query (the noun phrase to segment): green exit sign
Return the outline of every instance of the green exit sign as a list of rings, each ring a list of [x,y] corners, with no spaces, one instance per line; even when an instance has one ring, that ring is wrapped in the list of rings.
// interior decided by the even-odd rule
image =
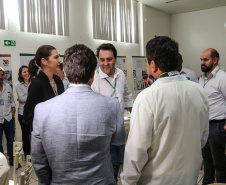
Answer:
[[[7,46],[16,46],[16,41],[14,40],[4,40],[4,45]]]

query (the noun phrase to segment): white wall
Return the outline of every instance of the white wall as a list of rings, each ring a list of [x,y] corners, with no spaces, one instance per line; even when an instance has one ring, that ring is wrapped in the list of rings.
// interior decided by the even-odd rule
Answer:
[[[18,16],[10,15],[8,23],[8,30],[0,30],[0,54],[11,54],[12,65],[13,79],[13,84],[17,83],[17,78],[18,70],[20,65],[19,54],[22,53],[35,53],[39,46],[45,44],[49,44],[55,46],[60,54],[64,54],[65,49],[77,43],[82,43],[86,45],[92,49],[96,53],[97,46],[103,43],[109,41],[97,40],[92,39],[92,7],[91,0],[69,0],[69,10],[70,28],[69,37],[57,36],[42,34],[28,33],[20,32],[19,29]],[[133,82],[132,71],[131,56],[135,55],[138,56],[140,55],[140,51],[139,44],[135,44],[123,43],[112,42],[118,50],[118,56],[127,56],[127,67],[128,83],[132,91],[133,89]],[[16,40],[16,47],[4,46],[3,40]],[[16,117],[17,140],[21,140],[21,134],[19,125]],[[14,89],[14,95],[15,101],[17,98],[16,93]],[[11,1],[13,0],[6,0]]]
[[[108,42],[103,40],[94,40],[92,37],[92,7],[91,0],[69,0],[69,19],[70,25],[69,32],[70,36],[68,37],[43,34],[27,33],[19,31],[19,27],[18,16],[14,16],[13,14],[10,14],[8,22],[8,26],[7,30],[0,30],[0,54],[11,54],[13,77],[13,84],[17,83],[17,75],[20,64],[20,60],[19,53],[35,53],[37,49],[40,45],[47,44],[55,46],[60,54],[63,55],[66,48],[67,48],[77,43],[82,43],[88,46],[95,52],[98,45]],[[133,93],[133,84],[132,69],[131,56],[137,56],[144,55],[146,43],[156,35],[165,35],[170,36],[170,15],[163,13],[141,3],[139,3],[140,20],[143,20],[139,25],[139,30],[141,30],[139,38],[141,44],[134,44],[115,42],[110,42],[114,44],[118,51],[118,56],[127,56],[127,76],[128,83]],[[3,40],[16,40],[16,47],[12,47],[4,46]],[[16,118],[17,140],[21,140],[21,134],[20,127],[17,120],[17,115]],[[17,98],[16,93],[14,89],[14,95],[15,101]],[[12,4],[15,0],[7,0]],[[16,14],[17,10],[18,9],[14,9],[15,14]]]
[[[143,34],[144,40],[143,44],[143,48],[145,48],[146,45],[148,41],[152,39],[155,35],[158,36],[170,36],[170,15],[159,11],[152,8],[148,6],[144,5],[143,6],[143,28],[144,26]],[[144,55],[145,53],[145,49],[144,49],[144,53],[141,53],[141,55]]]
[[[200,63],[200,56],[203,50],[207,48],[215,48],[219,52],[220,56],[220,65],[226,65],[226,29],[224,28],[224,24],[226,21],[226,6],[223,7],[222,7],[187,13],[177,14],[171,16],[171,36],[179,43],[180,49],[180,53],[182,54],[184,62],[184,66],[189,68],[195,71],[198,76],[202,75],[201,74]]]

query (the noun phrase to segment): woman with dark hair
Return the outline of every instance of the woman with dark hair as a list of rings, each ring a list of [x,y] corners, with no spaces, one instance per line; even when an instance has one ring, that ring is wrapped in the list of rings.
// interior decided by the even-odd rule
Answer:
[[[28,92],[28,88],[32,79],[28,71],[28,67],[24,65],[19,68],[18,77],[18,81],[20,82],[15,85],[15,86],[18,98],[17,101],[19,102],[18,113],[18,119],[21,127],[22,133],[22,137],[24,156],[29,155],[30,151],[30,141],[25,138],[28,138],[30,134],[30,133],[28,128],[25,127],[27,126],[23,124],[23,111],[25,103],[27,99]]]
[[[32,130],[32,124],[34,116],[34,109],[37,104],[43,102],[52,98],[64,92],[64,87],[62,82],[60,78],[56,75],[55,76],[56,70],[57,68],[60,63],[60,56],[55,47],[48,45],[41,45],[36,52],[34,59],[32,59],[29,63],[29,73],[35,76],[36,76],[30,85],[28,91],[28,95],[26,103],[24,107],[23,121],[25,125],[29,126],[29,134]],[[30,135],[30,133],[28,139],[27,137],[26,139],[30,141]],[[42,68],[41,69],[37,76],[37,73],[40,68]],[[29,153],[30,155],[30,151],[29,149]]]

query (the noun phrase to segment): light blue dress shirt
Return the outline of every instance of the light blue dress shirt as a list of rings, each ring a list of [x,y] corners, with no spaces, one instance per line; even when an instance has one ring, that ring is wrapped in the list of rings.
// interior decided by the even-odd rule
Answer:
[[[14,107],[15,107],[15,101],[14,103],[13,93],[12,89],[10,85],[4,82],[3,81],[2,90],[1,92],[0,90],[0,97],[2,104],[1,102],[0,109],[0,123],[2,124],[4,123],[4,119],[5,119],[9,122],[12,118],[11,108]]]
[[[203,87],[208,98],[209,104],[209,120],[217,120],[226,119],[226,73],[219,68],[219,66],[216,66],[214,70],[212,71],[208,77],[206,77],[204,73],[201,76],[199,80],[199,84]]]

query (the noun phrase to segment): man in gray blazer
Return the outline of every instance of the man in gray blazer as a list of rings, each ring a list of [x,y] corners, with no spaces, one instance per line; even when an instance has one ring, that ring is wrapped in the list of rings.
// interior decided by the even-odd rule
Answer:
[[[66,50],[64,57],[64,70],[71,86],[62,94],[45,102],[38,104],[35,109],[32,137],[31,152],[32,161],[34,169],[39,180],[39,185],[45,185],[50,184],[54,185],[59,184],[69,185],[76,184],[104,184],[102,185],[116,184],[114,179],[110,156],[110,145],[121,145],[125,143],[126,139],[126,134],[119,103],[117,99],[103,96],[92,91],[90,87],[93,81],[94,73],[97,64],[95,55],[91,50],[84,45],[74,45]]]

